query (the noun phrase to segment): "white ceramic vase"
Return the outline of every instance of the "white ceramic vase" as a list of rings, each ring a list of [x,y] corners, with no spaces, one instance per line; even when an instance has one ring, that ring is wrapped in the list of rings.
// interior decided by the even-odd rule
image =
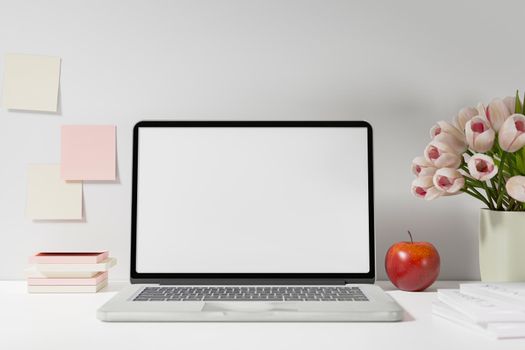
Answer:
[[[481,280],[484,282],[521,282],[525,281],[525,212],[516,212],[494,211],[486,209],[481,209],[480,218],[479,253]]]

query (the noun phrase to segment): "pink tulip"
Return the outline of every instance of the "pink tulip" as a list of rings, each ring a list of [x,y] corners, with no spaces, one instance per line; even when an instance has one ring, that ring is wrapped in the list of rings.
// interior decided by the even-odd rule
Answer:
[[[508,96],[503,99],[503,101],[511,115],[515,113],[515,104],[516,98],[512,96]]]
[[[521,114],[514,114],[508,118],[502,126],[499,132],[499,144],[502,149],[508,152],[515,152],[520,149],[525,145],[525,116]]]
[[[431,138],[436,141],[442,143],[449,145],[452,148],[459,154],[465,152],[467,148],[467,145],[464,134],[452,124],[448,122],[444,121],[440,121],[431,128],[430,132]]]
[[[417,176],[430,176],[434,174],[436,170],[436,169],[430,161],[429,161],[424,157],[421,156],[414,158],[412,162],[412,172]]]
[[[441,168],[436,171],[433,177],[433,183],[435,187],[439,190],[448,194],[453,194],[459,192],[464,186],[465,180],[461,174],[457,169],[453,168]]]
[[[478,115],[478,112],[476,108],[471,107],[467,107],[460,110],[457,115],[454,119],[454,126],[460,130],[460,131],[464,132],[465,128],[465,125],[469,120]]]
[[[466,139],[468,144],[471,149],[477,152],[485,152],[491,149],[493,145],[495,137],[495,132],[490,126],[487,120],[479,116],[476,116],[466,123],[465,127],[465,131]]]
[[[488,156],[483,154],[477,153],[470,158],[467,163],[470,175],[475,179],[482,181],[487,181],[494,177],[498,172],[498,167],[494,163],[493,159]]]
[[[506,189],[508,194],[514,199],[520,202],[525,202],[525,176],[512,176],[506,183]]]
[[[431,200],[437,198],[445,193],[436,188],[433,183],[433,176],[422,176],[417,178],[412,182],[411,189],[412,194],[417,197],[427,200]]]
[[[485,114],[486,118],[493,129],[497,132],[505,121],[511,114],[505,103],[502,99],[493,99],[485,110]]]
[[[427,160],[432,163],[434,167],[438,168],[447,167],[457,168],[461,163],[461,156],[456,153],[449,145],[435,141],[431,141],[427,146],[424,151],[424,155]]]

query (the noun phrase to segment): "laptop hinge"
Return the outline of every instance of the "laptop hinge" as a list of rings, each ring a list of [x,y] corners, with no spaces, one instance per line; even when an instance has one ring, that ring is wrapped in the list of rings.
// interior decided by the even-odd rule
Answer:
[[[150,280],[143,280],[141,281],[133,280],[132,283],[157,283],[160,285],[344,285],[348,283],[344,280],[340,279],[245,279],[247,278],[239,279],[233,279],[227,278],[225,279],[174,279],[158,280],[154,281]]]

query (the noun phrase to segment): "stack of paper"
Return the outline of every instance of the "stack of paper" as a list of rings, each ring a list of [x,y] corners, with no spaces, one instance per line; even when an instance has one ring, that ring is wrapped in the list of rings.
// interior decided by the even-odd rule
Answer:
[[[471,283],[460,285],[460,289],[446,289],[438,290],[438,299],[433,305],[433,314],[444,318],[495,338],[525,338],[525,283]]]
[[[28,292],[33,293],[61,293],[96,292],[107,286],[108,276],[108,270],[116,264],[116,259],[109,257],[109,252],[105,251],[103,252],[41,252],[29,258],[31,266],[26,270],[27,276]]]

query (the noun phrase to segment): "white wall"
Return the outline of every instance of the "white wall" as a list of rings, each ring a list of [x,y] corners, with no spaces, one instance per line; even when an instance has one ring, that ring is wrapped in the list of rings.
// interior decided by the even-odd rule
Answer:
[[[367,119],[375,126],[376,148],[377,252],[379,277],[384,279],[383,258],[387,247],[394,241],[406,239],[405,229],[410,228],[418,240],[429,240],[437,246],[442,256],[442,279],[474,279],[479,278],[477,248],[478,201],[461,196],[428,203],[412,198],[409,192],[411,159],[421,153],[428,139],[428,130],[434,121],[451,118],[461,107],[511,93],[517,88],[524,89],[525,65],[525,2],[521,1],[354,1],[123,1],[46,1],[0,0],[0,65],[8,52],[56,55],[62,58],[60,111],[59,115],[0,110],[0,279],[22,279],[27,256],[38,250],[107,249],[120,260],[111,277],[122,279],[128,277],[130,222],[131,132],[134,122],[144,119]],[[80,123],[117,124],[119,181],[115,184],[86,183],[84,187],[86,223],[34,223],[24,217],[27,163],[59,162],[59,125]]]

